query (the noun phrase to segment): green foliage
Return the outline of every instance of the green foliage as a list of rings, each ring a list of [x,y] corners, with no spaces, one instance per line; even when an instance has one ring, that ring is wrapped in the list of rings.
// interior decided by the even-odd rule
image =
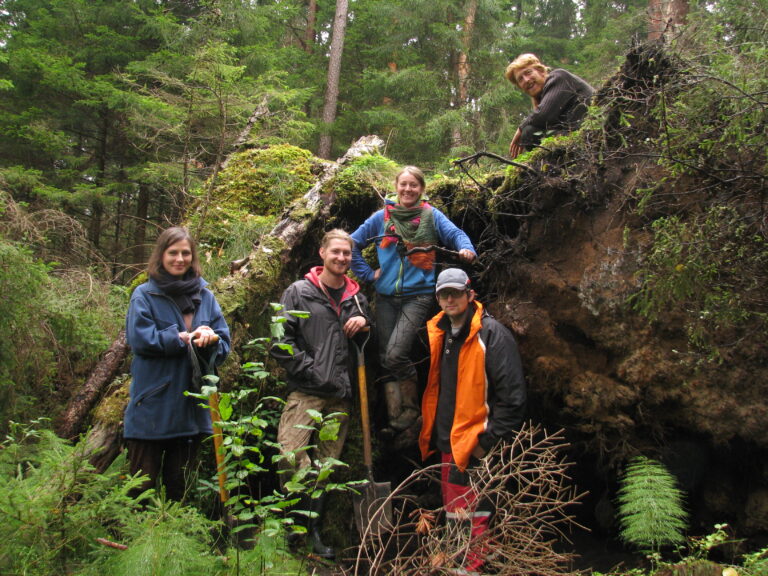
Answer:
[[[621,536],[624,541],[642,550],[657,552],[664,546],[683,543],[687,516],[683,503],[683,494],[677,486],[675,479],[659,461],[640,456],[630,461],[626,468],[618,494],[618,512],[621,529]]]
[[[209,398],[214,394],[218,395],[219,421],[217,425],[222,435],[222,453],[228,498],[225,504],[228,513],[236,522],[233,534],[258,531],[262,539],[256,541],[267,543],[270,538],[281,537],[284,531],[292,529],[296,517],[287,514],[288,509],[295,506],[303,494],[315,498],[326,492],[352,490],[357,482],[335,483],[330,481],[333,472],[347,464],[332,458],[315,459],[308,467],[296,469],[297,452],[282,453],[279,445],[267,431],[276,429],[280,416],[279,407],[284,403],[280,398],[263,396],[264,382],[272,376],[264,364],[271,341],[281,338],[285,321],[280,304],[272,303],[271,308],[276,314],[271,318],[270,337],[254,339],[245,346],[256,358],[242,365],[244,379],[255,384],[254,388],[243,388],[229,392],[217,392],[218,377],[206,376],[209,385],[204,386],[200,394],[189,394],[194,397]],[[279,474],[291,473],[291,478],[281,481],[283,489],[269,494],[253,493],[248,479],[269,471],[265,464],[274,464],[279,470]],[[335,440],[339,430],[338,414],[323,415],[310,410],[310,416],[314,422],[312,428],[320,441]],[[210,490],[219,492],[218,478],[202,482]],[[306,318],[307,312],[289,311],[288,313]],[[255,405],[248,401],[252,395],[258,397]],[[313,446],[306,446],[299,451],[309,450]],[[296,511],[309,516],[310,511]]]
[[[356,158],[337,173],[333,183],[333,190],[340,195],[361,194],[365,195],[374,194],[383,199],[393,190],[393,181],[400,168],[395,162],[384,156],[377,154],[366,154]]]
[[[745,554],[743,564],[746,575],[757,576],[768,576],[768,547],[765,547],[755,552]]]
[[[246,221],[239,229],[246,232],[263,229],[267,222],[266,218],[275,216],[288,204],[307,192],[313,179],[311,172],[312,158],[309,152],[293,146],[283,144],[260,149],[252,149],[233,155],[230,159],[226,170],[221,173],[210,197],[201,191],[193,207],[189,225],[200,241],[217,247],[226,246],[232,236],[233,228]]]
[[[272,229],[275,223],[275,218],[270,216],[257,216],[245,213],[239,220],[214,221],[208,228],[218,239],[223,239],[220,244],[213,244],[208,241],[203,241],[198,244],[204,276],[207,281],[212,282],[221,277],[230,274],[230,263],[248,256],[257,242]],[[227,236],[222,235],[226,228]]]
[[[273,537],[276,529],[269,521],[248,551],[220,549],[221,522],[207,518],[195,508],[163,500],[151,490],[134,498],[129,495],[141,485],[143,478],[125,478],[125,457],[119,456],[105,473],[99,474],[87,463],[88,454],[84,442],[73,447],[47,429],[45,422],[34,422],[28,425],[11,424],[10,431],[0,447],[0,573],[33,576],[53,576],[63,574],[133,576],[152,574],[179,576],[199,574],[243,576],[267,574],[301,574],[301,565],[286,553],[281,539]],[[125,548],[117,550],[109,542]]]
[[[0,302],[0,328],[13,336],[0,350],[0,432],[4,432],[9,420],[26,420],[42,415],[55,415],[62,407],[52,393],[55,383],[65,388],[89,371],[95,359],[109,345],[122,324],[126,302],[126,292],[100,279],[90,271],[76,268],[60,268],[56,262],[44,263],[26,246],[0,238],[0,289],[4,295]],[[39,239],[30,227],[28,237],[40,243],[34,247],[40,251],[48,251],[56,241],[57,230],[52,229]],[[7,211],[19,209],[15,205],[7,204]],[[14,221],[8,219],[7,224],[16,225]]]
[[[213,530],[218,524],[207,519],[196,509],[172,502],[155,499],[153,503],[143,511],[134,512],[128,523],[120,529],[123,542],[128,542],[127,549],[117,553],[101,554],[99,559],[84,574],[108,574],[116,576],[144,576],[150,574],[177,575],[204,574],[214,574],[221,571],[224,566],[223,558],[213,553]]]
[[[686,221],[676,216],[661,218],[652,223],[653,242],[646,252],[644,265],[641,270],[642,287],[632,300],[635,309],[653,321],[674,310],[683,317],[691,343],[710,354],[715,354],[719,335],[749,326],[762,326],[761,333],[765,333],[765,312],[762,305],[762,288],[768,263],[768,244],[763,236],[753,232],[748,218],[743,216],[733,206],[715,205],[697,219]]]
[[[73,447],[36,423],[25,427],[12,422],[10,433],[2,444],[0,451],[0,569],[3,574],[49,575],[68,573],[93,551],[97,538],[109,535],[105,527],[126,521],[133,500],[127,496],[128,490],[140,484],[134,480],[123,482],[119,463],[103,474],[96,474],[88,463],[84,443]]]

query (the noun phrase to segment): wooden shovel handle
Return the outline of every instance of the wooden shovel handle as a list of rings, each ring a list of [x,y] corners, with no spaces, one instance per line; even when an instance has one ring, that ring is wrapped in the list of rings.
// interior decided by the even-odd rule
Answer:
[[[220,501],[225,504],[228,499],[228,492],[226,488],[226,482],[227,478],[225,468],[223,449],[223,437],[222,430],[220,425],[221,419],[219,411],[219,396],[216,391],[209,396],[209,401],[211,416],[213,427],[213,437],[217,467]]]
[[[364,349],[370,335],[366,335],[365,341],[360,346],[352,339],[357,355],[357,365],[358,383],[363,440],[363,455],[364,463],[369,474],[372,475],[372,458],[371,435],[369,409],[367,389]],[[361,332],[369,332],[370,329],[367,325]]]
[[[225,485],[227,478],[225,468],[223,448],[223,438],[222,429],[220,425],[221,419],[219,409],[219,397],[218,392],[214,392],[209,397],[209,404],[213,430],[213,437],[217,467],[220,501],[225,504],[228,499],[228,492]],[[214,333],[211,337],[211,344],[218,343],[220,337]]]

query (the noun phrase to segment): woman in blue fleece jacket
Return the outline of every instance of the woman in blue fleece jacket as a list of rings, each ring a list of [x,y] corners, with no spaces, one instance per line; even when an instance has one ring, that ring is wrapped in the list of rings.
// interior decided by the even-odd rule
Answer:
[[[169,499],[181,500],[185,494],[187,477],[202,438],[213,434],[209,410],[200,406],[200,400],[184,395],[192,383],[192,368],[187,347],[190,342],[206,359],[215,354],[215,365],[220,364],[228,355],[230,348],[230,333],[218,303],[200,275],[200,265],[195,243],[185,228],[173,227],[164,231],[158,238],[148,265],[149,280],[136,288],[132,295],[126,320],[126,337],[133,353],[131,372],[130,399],[124,417],[124,436],[126,440],[131,474],[142,473],[150,477],[141,490],[153,487],[160,478]]]
[[[425,176],[417,167],[407,166],[395,178],[397,202],[387,201],[384,208],[374,213],[352,234],[355,245],[353,250],[352,269],[356,276],[363,281],[374,284],[376,292],[376,326],[379,345],[380,363],[385,372],[385,397],[391,432],[403,439],[402,446],[415,442],[418,426],[419,408],[417,374],[410,357],[417,331],[423,327],[434,301],[435,277],[435,253],[418,253],[405,257],[398,253],[398,239],[402,239],[406,249],[420,246],[439,245],[457,251],[464,262],[472,262],[476,256],[475,249],[467,235],[438,210],[421,199],[425,189]],[[362,256],[362,250],[372,242],[376,244],[379,268],[374,270]],[[413,434],[400,434],[413,429]]]

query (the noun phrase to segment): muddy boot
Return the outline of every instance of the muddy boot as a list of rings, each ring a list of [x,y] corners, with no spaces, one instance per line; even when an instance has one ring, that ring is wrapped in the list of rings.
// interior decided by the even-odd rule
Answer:
[[[389,427],[399,432],[404,431],[414,426],[420,414],[418,403],[418,386],[415,378],[398,382],[401,401],[401,412],[395,417],[390,416]]]
[[[415,447],[418,443],[419,436],[421,431],[422,424],[422,420],[421,416],[418,416],[412,425],[404,430],[396,432],[392,444],[393,448],[397,451],[403,451]]]
[[[335,552],[333,548],[324,544],[322,540],[321,532],[325,494],[319,497],[311,499],[310,510],[314,513],[308,522],[308,527],[309,539],[314,553],[323,558],[330,559],[335,559]]]
[[[387,417],[387,421],[390,422],[398,418],[402,412],[402,399],[401,397],[399,383],[395,381],[388,381],[383,383],[383,395],[385,403]],[[398,432],[388,424],[380,430],[381,437],[386,440],[392,440]]]

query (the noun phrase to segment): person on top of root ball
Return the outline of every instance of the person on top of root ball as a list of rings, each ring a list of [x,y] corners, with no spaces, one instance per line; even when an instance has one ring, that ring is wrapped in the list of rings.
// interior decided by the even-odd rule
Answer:
[[[376,293],[375,310],[380,365],[383,370],[384,392],[389,422],[384,432],[395,436],[394,445],[396,449],[415,446],[419,428],[419,389],[416,369],[411,357],[418,331],[423,328],[432,308],[435,282],[435,252],[423,252],[405,256],[401,253],[405,249],[438,245],[457,251],[464,262],[472,262],[476,257],[476,251],[468,236],[442,213],[422,199],[426,186],[424,172],[413,166],[406,166],[395,178],[397,201],[386,200],[384,208],[375,212],[351,235],[354,241],[352,269],[356,276],[366,283],[374,283]],[[363,259],[362,250],[372,242],[376,244],[379,268],[375,270]]]
[[[563,134],[577,129],[587,111],[588,105],[594,93],[594,89],[583,79],[563,69],[549,69],[533,54],[521,54],[506,67],[505,77],[519,88],[531,98],[533,110],[519,126],[510,144],[509,155],[512,159],[539,144],[543,137],[556,134]]]

